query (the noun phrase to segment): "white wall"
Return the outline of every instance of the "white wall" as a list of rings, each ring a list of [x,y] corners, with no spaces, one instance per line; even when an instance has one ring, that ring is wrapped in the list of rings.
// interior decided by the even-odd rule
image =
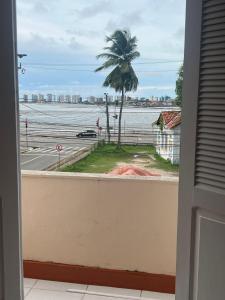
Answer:
[[[102,175],[80,175],[68,173],[23,171],[22,178],[22,207],[24,259],[28,260],[47,261],[77,265],[92,266],[113,269],[146,271],[150,273],[165,274],[175,274],[176,258],[176,243],[178,183],[176,179],[143,178],[113,177]]]
[[[180,132],[181,128],[180,125],[173,129],[163,129],[162,132],[159,128],[156,132],[157,133],[156,150],[156,151],[160,156],[166,160],[170,160],[172,164],[179,164],[180,160]],[[163,139],[163,135],[167,136],[166,139]],[[172,137],[171,139],[168,137]]]

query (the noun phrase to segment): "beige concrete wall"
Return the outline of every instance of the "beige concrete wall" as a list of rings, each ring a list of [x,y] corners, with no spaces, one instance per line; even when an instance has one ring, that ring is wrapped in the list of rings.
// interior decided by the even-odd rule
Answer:
[[[177,200],[177,179],[171,179],[121,178],[93,175],[80,175],[64,173],[46,172],[34,172],[24,171],[22,175],[22,210],[23,232],[23,247],[24,259],[30,260],[47,261],[78,265],[91,266],[114,269],[146,271],[150,273],[165,274],[175,274],[176,250]]]

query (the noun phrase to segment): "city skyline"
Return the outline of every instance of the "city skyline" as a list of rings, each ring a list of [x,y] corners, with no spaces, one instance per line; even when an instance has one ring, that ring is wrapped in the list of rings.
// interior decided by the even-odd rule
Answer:
[[[82,97],[81,95],[67,94],[55,94],[49,93],[45,94],[41,93],[35,94],[31,93],[33,94],[26,94],[20,95],[19,100],[23,100],[27,102],[32,102],[41,101],[50,102],[54,101],[59,102],[68,102],[81,103],[85,101],[87,101],[91,99],[96,101],[99,99],[105,101],[105,95],[101,97],[97,97],[93,95],[85,96],[87,97]],[[125,101],[126,99],[137,100],[150,100],[154,101],[167,100],[174,100],[169,96],[167,95],[158,97],[156,96],[145,97],[131,96],[125,95]],[[108,102],[109,101],[114,101],[121,100],[121,96],[119,95],[111,95],[107,93]]]

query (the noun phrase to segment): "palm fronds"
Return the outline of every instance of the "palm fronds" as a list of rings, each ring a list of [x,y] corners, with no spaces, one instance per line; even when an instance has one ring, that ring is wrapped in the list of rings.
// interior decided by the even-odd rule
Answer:
[[[107,76],[103,84],[104,87],[108,87],[112,88],[117,92],[121,92],[122,95],[121,100],[119,119],[118,134],[118,147],[120,147],[121,135],[121,125],[122,113],[124,101],[125,93],[131,91],[136,91],[138,86],[138,79],[136,74],[132,66],[132,61],[140,56],[140,54],[137,50],[137,38],[132,36],[128,30],[117,30],[110,36],[106,36],[106,42],[111,44],[103,49],[107,51],[102,53],[97,56],[98,59],[102,58],[106,60],[100,67],[95,70],[96,72],[104,70],[104,69],[113,68],[113,69]]]
[[[107,86],[115,89],[116,92],[121,92],[124,87],[126,93],[128,91],[133,91],[137,89],[138,84],[138,80],[134,70],[131,65],[132,61],[140,56],[140,54],[137,50],[137,38],[132,36],[128,30],[117,30],[110,36],[106,36],[106,42],[111,44],[103,49],[108,52],[103,52],[97,56],[98,59],[103,58],[107,60],[100,67],[95,70],[97,72],[109,68],[115,67],[107,77],[103,85],[103,86]]]

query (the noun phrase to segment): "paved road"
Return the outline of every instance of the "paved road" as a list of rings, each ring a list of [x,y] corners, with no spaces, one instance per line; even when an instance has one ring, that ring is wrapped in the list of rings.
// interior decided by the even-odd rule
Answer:
[[[45,170],[50,166],[58,162],[59,161],[59,157],[58,153],[56,149],[52,147],[48,147],[44,148],[40,148],[30,148],[25,152],[21,153],[21,169],[30,170]],[[87,149],[87,147],[64,147],[62,151],[60,153],[60,159],[63,159],[72,155],[78,152],[79,151]]]
[[[59,156],[55,146],[60,143],[63,147],[63,151],[61,151],[60,156],[61,159],[69,158],[71,156],[82,150],[88,150],[97,142],[97,138],[87,139],[80,139],[76,137],[76,130],[71,130],[70,126],[63,126],[65,127],[55,125],[43,126],[40,124],[33,126],[29,126],[27,133],[24,124],[21,124],[20,137],[21,166],[21,169],[28,170],[45,170],[52,165],[58,162]]]
[[[21,128],[20,140],[21,140],[20,146],[21,150],[21,169],[28,170],[46,170],[50,166],[58,162],[58,153],[56,150],[56,145],[60,143],[63,147],[63,151],[61,153],[61,159],[67,158],[71,156],[79,151],[84,150],[88,150],[101,139],[105,138],[105,132],[101,136],[97,138],[84,138],[80,139],[76,137],[76,131],[72,130],[68,127],[62,129],[60,126],[56,128],[50,126],[46,127],[40,126],[35,126],[34,128],[30,127],[27,133],[24,127]],[[151,143],[152,137],[150,132],[143,133],[138,132],[128,131],[127,132],[123,132],[121,137],[122,143],[129,143],[133,144],[146,143]],[[111,141],[116,141],[118,136],[112,134]]]

